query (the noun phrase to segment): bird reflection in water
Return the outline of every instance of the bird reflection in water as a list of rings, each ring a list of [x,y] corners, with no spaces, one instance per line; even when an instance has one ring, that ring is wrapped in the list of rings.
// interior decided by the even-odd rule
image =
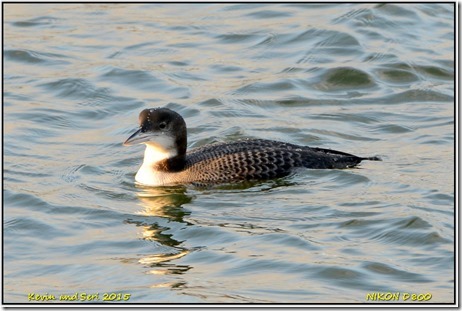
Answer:
[[[185,256],[198,248],[188,248],[180,246],[184,241],[179,241],[173,238],[173,234],[164,233],[171,229],[176,230],[192,224],[184,220],[184,216],[191,214],[182,207],[183,204],[191,202],[192,196],[186,194],[186,187],[167,187],[151,188],[139,186],[137,195],[139,200],[139,204],[142,208],[137,214],[141,216],[146,216],[136,220],[130,219],[125,222],[133,224],[142,229],[142,240],[151,241],[158,244],[157,248],[160,252],[155,254],[145,255],[137,261],[150,269],[147,273],[160,277],[152,287],[164,287],[177,288],[183,286],[186,282],[179,280],[172,282],[170,278],[167,282],[162,282],[162,276],[186,273],[192,266],[175,264],[175,261]]]
[[[162,187],[150,187],[138,186],[139,191],[137,193],[138,198],[140,201],[140,205],[144,208],[137,214],[148,216],[154,216],[167,218],[173,221],[184,222],[182,218],[186,215],[190,215],[181,207],[184,204],[192,202],[192,196],[186,194],[186,187],[182,186]]]

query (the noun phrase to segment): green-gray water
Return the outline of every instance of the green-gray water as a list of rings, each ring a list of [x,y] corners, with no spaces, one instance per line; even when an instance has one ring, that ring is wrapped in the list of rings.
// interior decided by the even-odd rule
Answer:
[[[58,303],[61,295],[99,294],[94,301],[102,302],[105,293],[122,293],[112,298],[139,303],[365,303],[372,293],[401,293],[399,302],[404,302],[402,293],[431,294],[430,303],[454,302],[454,4],[441,4],[20,4],[4,4],[4,82],[3,165],[4,303],[36,302],[30,294],[53,295]],[[189,129],[189,147],[247,137],[275,139],[297,144],[335,149],[363,156],[382,156],[383,162],[364,162],[359,168],[343,170],[303,170],[288,178],[228,189],[200,189],[177,187],[153,189],[137,187],[133,178],[143,158],[143,146],[123,147],[122,143],[137,126],[138,114],[143,108],[166,106],[184,115]]]

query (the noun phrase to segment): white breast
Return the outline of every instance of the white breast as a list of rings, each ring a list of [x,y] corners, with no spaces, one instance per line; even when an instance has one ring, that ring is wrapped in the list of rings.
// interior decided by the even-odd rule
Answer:
[[[151,167],[143,164],[138,171],[135,177],[135,179],[138,183],[149,186],[160,186],[164,185],[164,182],[162,176],[156,171]]]
[[[165,139],[157,139],[156,143],[152,142],[145,142],[146,148],[145,153],[142,165],[135,176],[135,180],[139,183],[150,186],[160,186],[165,185],[165,181],[163,177],[167,173],[163,172],[155,171],[154,167],[157,162],[162,161],[177,155],[176,149],[173,147],[170,137]]]

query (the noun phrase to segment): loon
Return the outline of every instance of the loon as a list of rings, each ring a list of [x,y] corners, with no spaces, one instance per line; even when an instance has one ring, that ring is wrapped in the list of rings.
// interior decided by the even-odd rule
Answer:
[[[185,121],[180,114],[167,108],[152,108],[141,111],[139,118],[139,128],[122,144],[126,146],[140,144],[146,145],[143,162],[134,179],[139,183],[148,186],[165,186],[179,184],[190,184],[198,186],[204,186],[235,183],[245,181],[265,180],[287,176],[297,168],[326,169],[341,169],[354,167],[363,160],[380,161],[379,157],[360,157],[350,154],[334,150],[303,146],[277,141],[261,139],[242,139],[234,142],[209,144],[187,152],[187,129]]]

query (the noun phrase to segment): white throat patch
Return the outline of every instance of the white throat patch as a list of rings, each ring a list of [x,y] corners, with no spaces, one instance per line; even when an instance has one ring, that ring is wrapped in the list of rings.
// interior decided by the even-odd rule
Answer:
[[[160,161],[173,157],[177,155],[177,151],[174,144],[173,138],[169,136],[157,136],[155,142],[151,141],[145,142],[146,148],[143,162],[143,166],[146,165],[152,166],[154,164]]]
[[[144,142],[146,148],[143,162],[134,179],[139,183],[146,185],[153,186],[159,186],[163,185],[162,174],[160,174],[155,170],[154,165],[158,162],[173,157],[177,156],[177,150],[176,150],[173,138],[170,136],[164,135],[166,136],[157,136],[155,142],[153,141]]]

